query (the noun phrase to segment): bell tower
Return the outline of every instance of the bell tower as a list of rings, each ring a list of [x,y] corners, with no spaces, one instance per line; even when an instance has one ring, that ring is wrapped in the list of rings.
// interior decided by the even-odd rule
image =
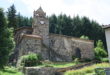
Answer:
[[[43,38],[43,42],[45,45],[49,47],[49,22],[47,18],[46,17],[46,13],[42,10],[41,6],[37,11],[34,11],[33,19],[33,23],[32,27],[33,29],[33,33],[34,35],[38,35],[42,37]]]

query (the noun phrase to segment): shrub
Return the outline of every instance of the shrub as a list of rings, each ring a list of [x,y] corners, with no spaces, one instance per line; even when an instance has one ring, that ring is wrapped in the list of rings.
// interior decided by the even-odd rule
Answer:
[[[109,59],[107,58],[101,58],[101,62],[109,62]]]
[[[84,35],[83,34],[80,38],[82,39],[89,40],[89,37]]]
[[[94,49],[95,53],[95,57],[97,60],[101,60],[101,58],[106,57],[107,57],[107,53],[104,48],[103,43],[101,40],[98,40],[96,48]]]
[[[30,54],[22,56],[21,59],[21,64],[23,64],[23,65],[28,67],[31,66],[36,66],[41,64],[40,60],[41,62],[41,58],[38,54],[30,53]]]

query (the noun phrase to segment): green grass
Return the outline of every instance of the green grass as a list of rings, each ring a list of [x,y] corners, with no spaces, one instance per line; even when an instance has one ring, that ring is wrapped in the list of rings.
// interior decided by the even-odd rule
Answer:
[[[63,75],[93,75],[95,73],[94,70],[94,69],[98,67],[102,68],[106,67],[110,67],[110,64],[108,63],[101,63],[99,64],[95,64],[91,66],[85,67],[81,69],[68,71],[64,73],[66,74]]]
[[[16,68],[12,67],[5,67],[5,69],[4,70],[0,70],[0,75],[23,75],[23,73],[19,72],[18,71]]]
[[[72,62],[44,62],[43,64],[38,66],[39,67],[49,66],[57,68],[63,68],[76,65],[76,63]],[[77,64],[78,64],[78,63],[77,62]]]
[[[77,65],[73,62],[68,62],[70,63],[66,62],[59,62],[55,63],[49,65],[57,68],[62,68],[72,66]]]

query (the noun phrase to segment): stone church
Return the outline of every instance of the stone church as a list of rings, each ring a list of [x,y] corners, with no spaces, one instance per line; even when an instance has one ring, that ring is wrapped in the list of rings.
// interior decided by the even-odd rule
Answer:
[[[33,52],[41,55],[44,60],[59,61],[72,61],[73,59],[73,57],[75,57],[83,59],[92,59],[94,58],[94,54],[93,50],[94,46],[94,42],[91,40],[86,40],[82,39],[69,36],[64,35],[56,34],[49,33],[49,21],[46,16],[46,13],[42,10],[41,6],[37,11],[34,11],[33,18],[33,22],[32,27],[23,27],[16,30],[15,35],[16,46],[15,51],[15,57],[18,58],[23,55],[27,54],[31,52]]]

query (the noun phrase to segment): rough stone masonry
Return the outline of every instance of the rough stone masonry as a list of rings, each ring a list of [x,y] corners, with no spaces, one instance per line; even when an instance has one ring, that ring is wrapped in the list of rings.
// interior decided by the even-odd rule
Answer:
[[[30,27],[23,27],[16,30],[15,37],[16,44],[15,53],[15,57],[17,58],[21,57],[21,56],[29,53],[32,52],[40,54],[44,60],[59,61],[70,61],[74,60],[71,58],[75,57],[83,59],[92,59],[94,58],[94,54],[93,50],[94,46],[94,42],[91,40],[86,40],[82,39],[69,36],[61,35],[57,34],[53,34],[49,33],[49,21],[46,17],[46,13],[43,11],[41,7],[36,11],[34,11],[33,20],[33,22],[32,27],[28,28]]]

